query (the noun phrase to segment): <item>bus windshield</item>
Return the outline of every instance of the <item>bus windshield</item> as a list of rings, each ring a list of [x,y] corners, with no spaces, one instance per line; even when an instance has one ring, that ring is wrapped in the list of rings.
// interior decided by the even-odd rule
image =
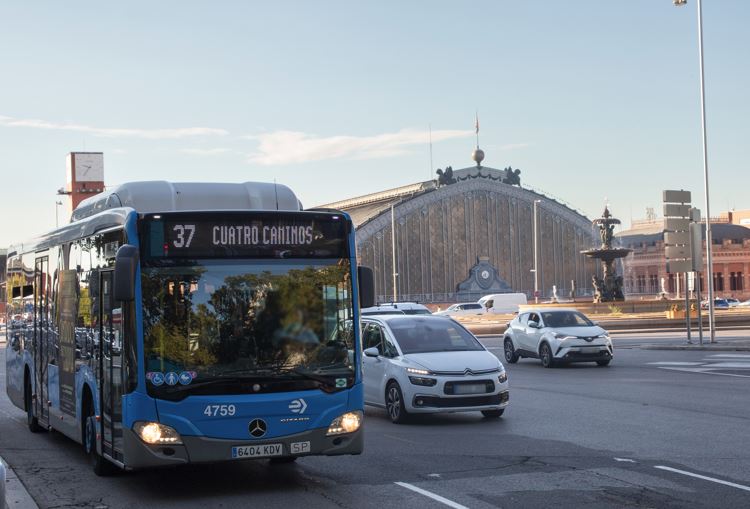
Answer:
[[[221,393],[234,392],[231,385],[255,380],[252,386],[256,392],[266,388],[262,381],[331,378],[331,386],[344,388],[354,381],[354,339],[352,330],[342,325],[353,318],[352,306],[351,269],[347,258],[299,260],[225,259],[186,260],[176,263],[142,267],[144,346],[149,393],[157,397],[167,397],[171,392]],[[220,380],[220,384],[200,384]],[[209,392],[199,388],[210,385]]]

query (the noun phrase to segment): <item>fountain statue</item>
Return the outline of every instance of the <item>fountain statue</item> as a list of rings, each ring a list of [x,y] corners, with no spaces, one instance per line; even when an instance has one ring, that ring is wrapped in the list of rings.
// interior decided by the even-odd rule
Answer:
[[[592,283],[594,290],[594,302],[608,302],[624,300],[622,276],[616,276],[614,261],[627,255],[633,250],[625,248],[613,248],[612,243],[615,225],[620,224],[620,220],[613,217],[606,205],[602,217],[594,220],[593,224],[598,225],[601,242],[601,247],[582,251],[584,255],[601,260],[603,277],[599,278],[596,274],[592,278]]]

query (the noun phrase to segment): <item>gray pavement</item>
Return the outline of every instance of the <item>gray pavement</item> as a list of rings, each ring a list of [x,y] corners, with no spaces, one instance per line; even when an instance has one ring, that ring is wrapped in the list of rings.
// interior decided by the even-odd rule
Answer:
[[[745,439],[750,421],[750,355],[739,352],[652,350],[641,348],[656,341],[680,341],[679,337],[617,336],[615,360],[607,369],[585,364],[544,370],[536,360],[525,359],[508,367],[512,402],[501,420],[484,420],[479,413],[421,417],[406,425],[391,425],[383,411],[368,409],[366,419],[366,450],[360,457],[304,458],[295,464],[275,468],[262,461],[123,473],[110,478],[98,478],[92,473],[78,445],[56,433],[31,434],[25,427],[24,413],[12,406],[4,395],[4,353],[0,354],[0,453],[10,463],[40,507],[154,507],[165,508],[220,507],[375,507],[570,507],[750,507],[750,443]],[[499,355],[497,338],[482,340]]]

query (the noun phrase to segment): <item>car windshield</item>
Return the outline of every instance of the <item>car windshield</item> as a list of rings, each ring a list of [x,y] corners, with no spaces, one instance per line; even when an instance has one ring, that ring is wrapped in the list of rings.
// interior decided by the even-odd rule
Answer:
[[[160,378],[168,373],[187,373],[197,381],[228,376],[259,375],[271,378],[300,369],[330,372],[339,376],[353,376],[353,329],[340,325],[352,319],[350,268],[347,260],[318,260],[277,261],[253,260],[194,260],[182,265],[143,267],[142,272],[144,343],[147,371]],[[149,384],[149,392],[170,390],[169,384]]]
[[[545,326],[554,328],[567,327],[573,327],[592,326],[594,325],[586,316],[579,312],[575,311],[555,311],[551,312],[542,312],[541,315]]]
[[[484,350],[474,336],[451,320],[438,318],[430,319],[417,317],[389,319],[388,324],[396,339],[403,354],[452,351],[467,351]]]

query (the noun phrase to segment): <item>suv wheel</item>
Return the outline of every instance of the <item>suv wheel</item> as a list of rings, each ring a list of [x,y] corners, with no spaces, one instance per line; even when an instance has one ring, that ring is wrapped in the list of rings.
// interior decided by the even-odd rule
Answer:
[[[511,339],[506,337],[504,341],[504,352],[505,358],[507,362],[512,364],[517,362],[519,358],[518,354],[515,350]]]
[[[542,343],[540,350],[540,359],[543,367],[548,368],[552,368],[554,365],[554,361],[551,349],[548,343]]]

